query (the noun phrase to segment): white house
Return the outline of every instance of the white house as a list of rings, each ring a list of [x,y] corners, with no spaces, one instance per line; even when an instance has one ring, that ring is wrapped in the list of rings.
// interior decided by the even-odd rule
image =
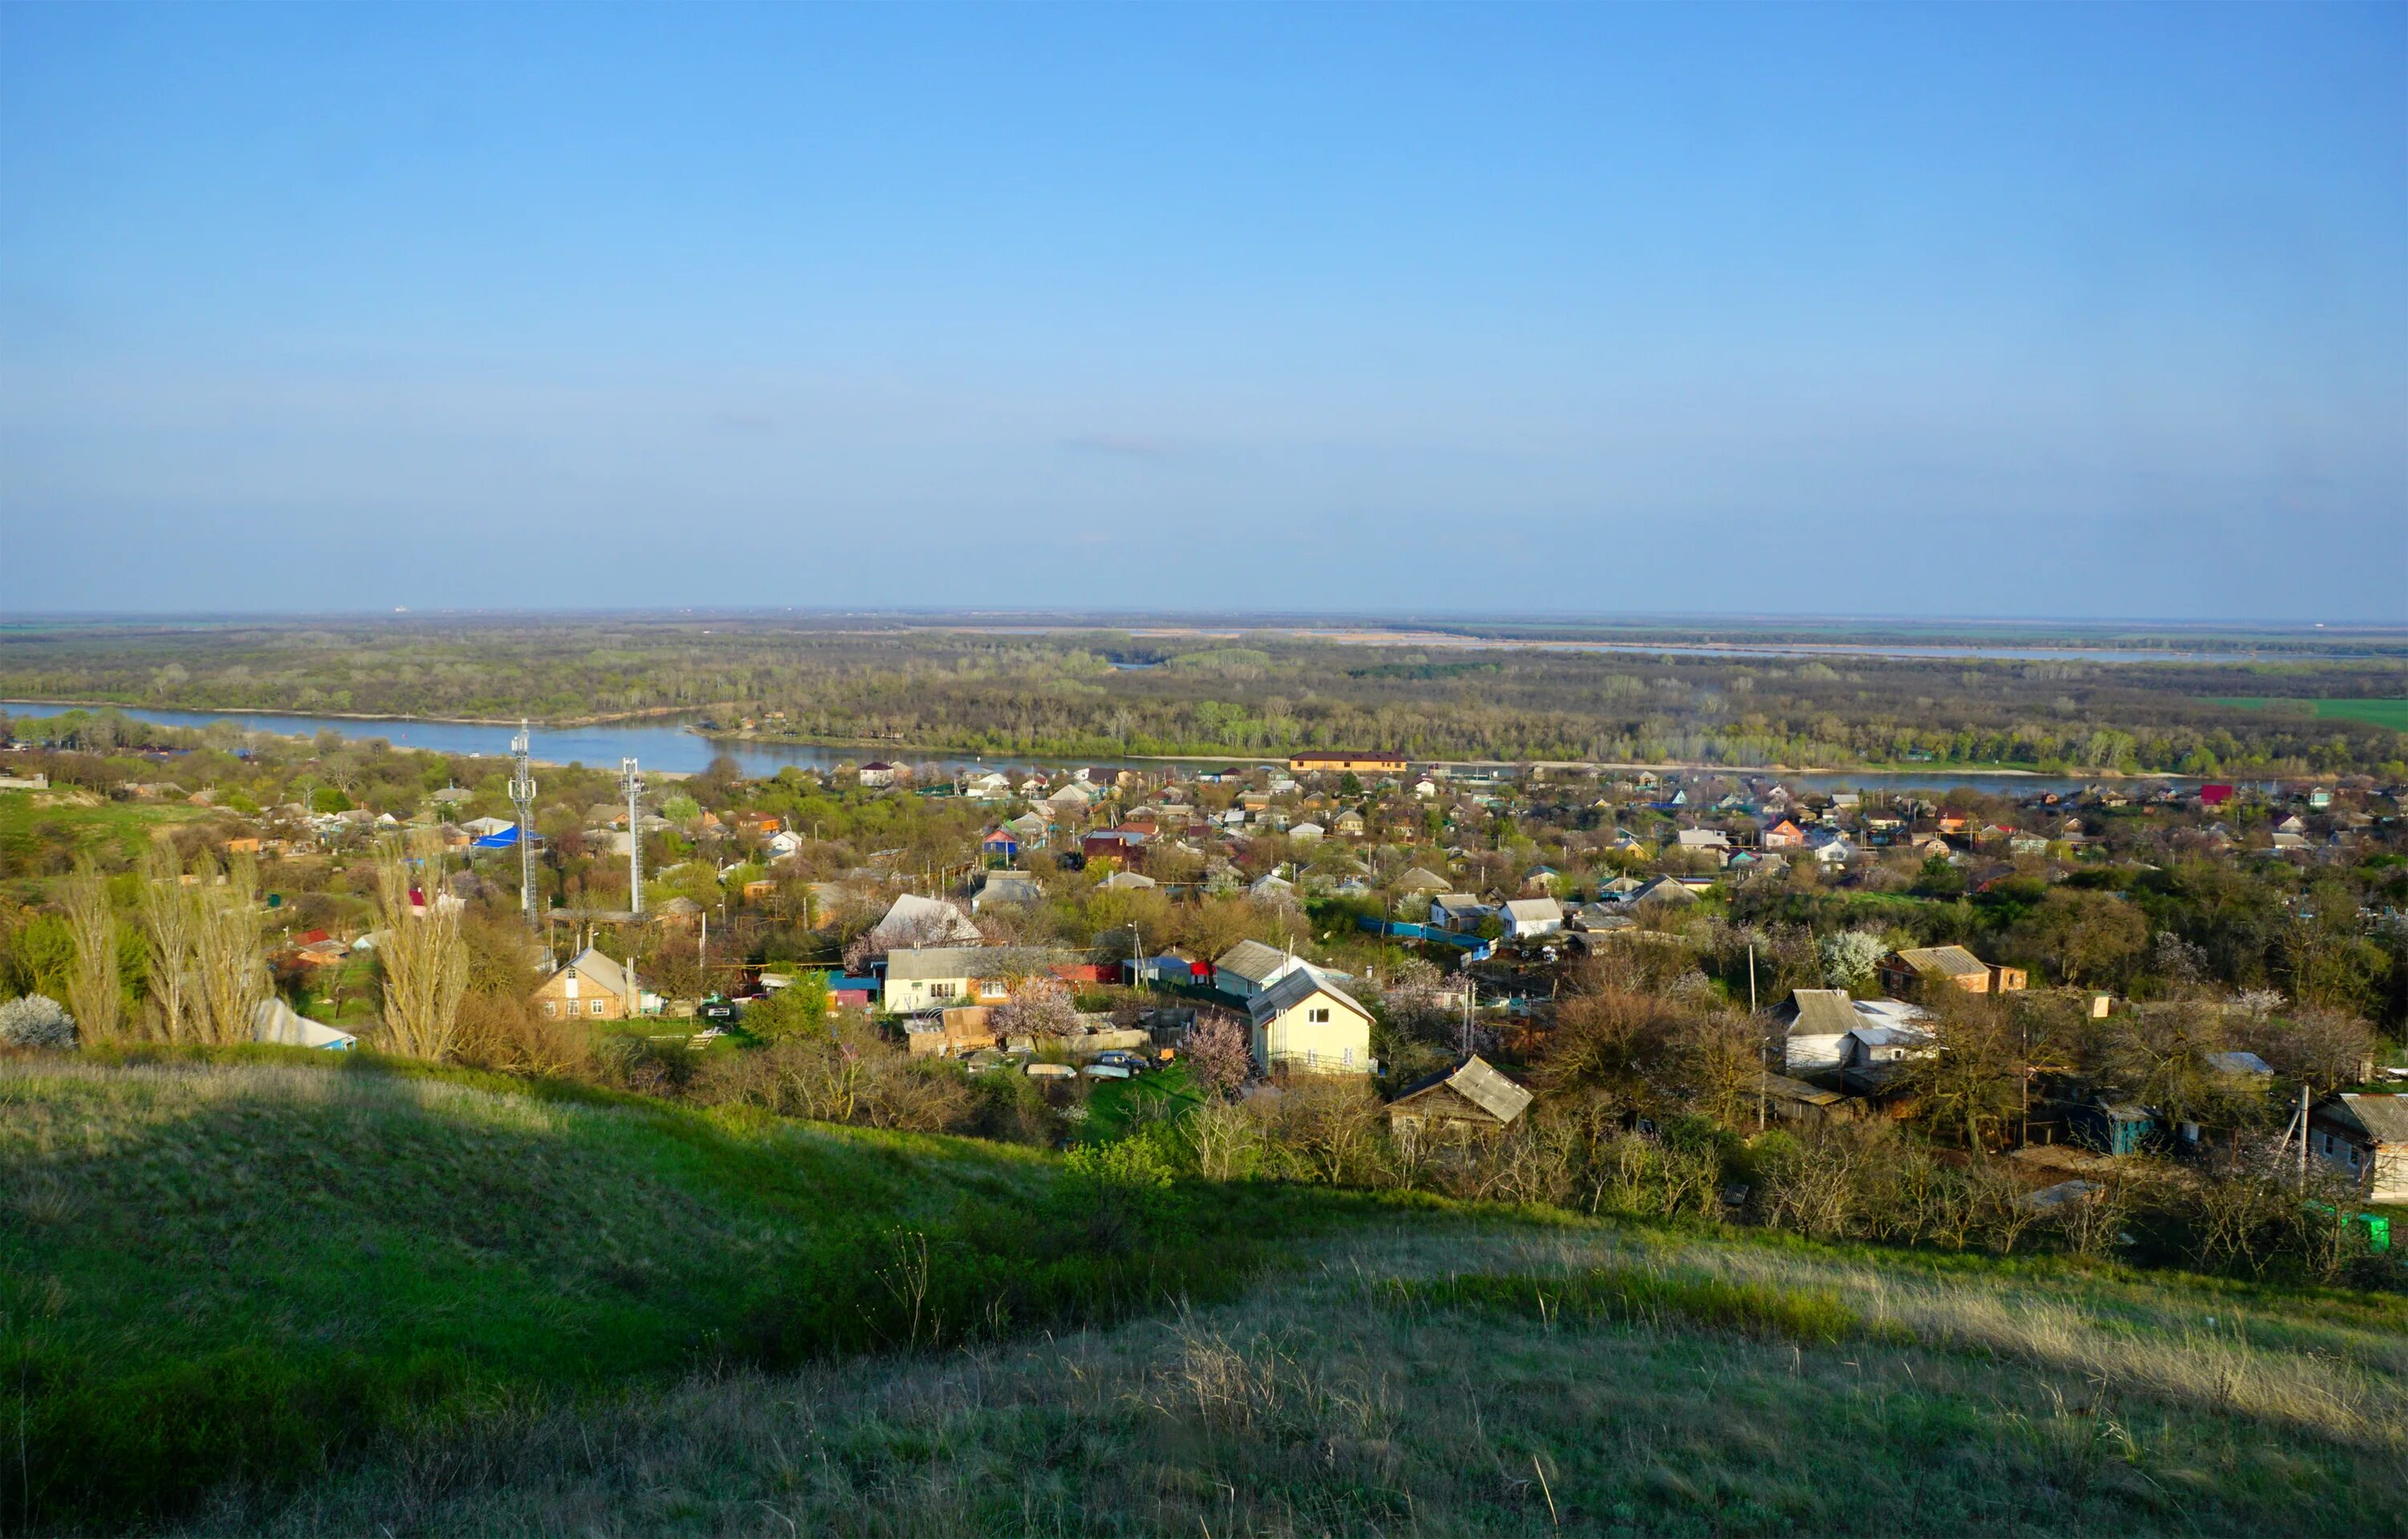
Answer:
[[[1341,980],[1343,974],[1319,967],[1293,954],[1256,941],[1240,941],[1213,961],[1213,987],[1240,999],[1251,999],[1292,973],[1302,972],[1323,981]]]
[[[897,896],[868,937],[873,951],[924,945],[978,944],[982,938],[974,922],[952,902],[907,893]]]
[[[1557,900],[1551,897],[1508,900],[1501,909],[1506,936],[1519,939],[1541,936],[1562,930],[1565,913]]]

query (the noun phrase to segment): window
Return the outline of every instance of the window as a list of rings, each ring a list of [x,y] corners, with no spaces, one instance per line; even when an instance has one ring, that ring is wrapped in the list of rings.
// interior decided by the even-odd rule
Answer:
[[[590,1014],[599,1018],[604,1013],[604,1001],[597,998],[590,1002]]]
[[[929,985],[929,993],[933,998],[943,999],[952,997],[955,993],[954,985],[949,982],[939,982]]]
[[[1341,1063],[1343,1067],[1352,1068],[1354,1062],[1354,1056],[1351,1047],[1341,1050]]]
[[[557,1017],[557,1002],[551,1000],[544,1000],[543,1005],[543,1014],[548,1017]]]
[[[1308,1021],[1312,1024],[1326,1024],[1330,1018],[1330,1010],[1325,1007],[1312,1009],[1308,1012]]]

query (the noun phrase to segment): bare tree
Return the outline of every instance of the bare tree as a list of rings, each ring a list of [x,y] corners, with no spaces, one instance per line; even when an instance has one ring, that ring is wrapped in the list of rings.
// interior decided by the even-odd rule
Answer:
[[[456,1044],[459,1005],[467,982],[467,951],[460,929],[459,907],[438,891],[439,857],[431,847],[423,849],[424,904],[412,903],[411,869],[399,841],[387,840],[380,848],[378,861],[379,907],[383,929],[378,951],[384,980],[385,1043],[396,1053],[437,1061],[451,1056]]]
[[[68,1003],[86,1043],[104,1043],[118,1037],[124,1023],[122,990],[118,969],[118,920],[108,895],[105,880],[88,857],[79,860],[64,891],[67,921],[74,942],[74,960],[67,983]]]

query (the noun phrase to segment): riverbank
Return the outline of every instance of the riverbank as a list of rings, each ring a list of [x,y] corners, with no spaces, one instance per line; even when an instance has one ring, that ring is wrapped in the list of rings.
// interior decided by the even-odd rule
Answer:
[[[500,718],[352,712],[249,706],[200,707],[180,704],[152,705],[105,699],[0,699],[0,711],[22,706],[48,710],[114,710],[138,715],[145,712],[169,712],[181,714],[228,719],[259,716],[310,720],[500,727],[515,730],[523,725],[534,730],[570,730],[643,720],[662,720],[727,708],[726,702],[697,707],[671,706],[560,718]]]

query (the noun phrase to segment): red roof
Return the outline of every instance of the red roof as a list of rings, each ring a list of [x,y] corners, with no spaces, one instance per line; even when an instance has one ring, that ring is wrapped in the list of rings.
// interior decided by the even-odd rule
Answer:
[[[2236,791],[2232,784],[2202,784],[2200,791],[2200,799],[2203,806],[2216,806],[2231,798]]]

